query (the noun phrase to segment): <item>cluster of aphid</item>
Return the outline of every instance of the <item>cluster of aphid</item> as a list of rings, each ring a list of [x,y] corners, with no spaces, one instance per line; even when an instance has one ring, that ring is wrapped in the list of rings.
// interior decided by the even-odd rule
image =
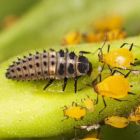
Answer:
[[[63,39],[62,44],[63,45],[69,45],[74,44],[87,43],[96,42],[100,42],[104,40],[105,35],[107,36],[107,40],[110,41],[115,40],[122,39],[126,37],[126,33],[123,28],[123,25],[122,18],[118,16],[114,16],[112,17],[107,17],[104,19],[97,21],[94,25],[94,29],[92,29],[89,31],[84,32],[76,31],[72,31],[66,34]]]
[[[87,112],[93,112],[94,110],[94,104],[95,104],[94,100],[92,100],[88,95],[87,98],[82,99],[81,101],[82,105],[79,105],[75,102],[71,103],[73,104],[69,106],[64,106],[64,110],[63,110],[65,118],[66,119],[70,118],[75,120],[78,121],[76,120],[80,120],[82,119],[86,116]]]
[[[97,94],[97,99],[95,104],[95,101],[88,97],[88,98],[83,100],[85,105],[86,106],[80,106],[75,103],[68,107],[65,107],[64,112],[65,117],[67,118],[71,118],[77,120],[79,120],[86,116],[86,112],[89,111],[94,110],[94,105],[97,104],[98,102],[98,95],[101,95],[103,99],[104,107],[105,108],[101,109],[99,113],[100,113],[105,109],[107,105],[104,97],[108,97],[117,101],[129,101],[121,99],[125,97],[129,94],[134,95],[136,95],[135,94],[131,92],[132,84],[131,86],[127,78],[132,71],[137,72],[131,67],[135,66],[135,61],[137,60],[133,55],[132,50],[133,46],[133,42],[129,48],[122,48],[128,43],[123,43],[120,48],[112,51],[110,51],[110,46],[108,46],[107,53],[103,55],[102,48],[99,48],[99,52],[98,57],[99,55],[99,62],[100,60],[103,64],[98,76],[96,77],[92,83],[92,85]],[[86,126],[81,126],[78,128],[83,129],[90,130],[94,129],[98,129],[100,130],[101,125],[107,124],[113,126],[117,128],[122,128],[126,127],[129,123],[131,121],[139,122],[140,120],[140,107],[138,107],[135,111],[130,114],[128,118],[124,117],[114,116],[108,117],[103,121],[97,124]],[[101,73],[102,73],[105,66],[106,64],[108,66],[111,75],[106,78],[102,81]],[[121,70],[128,71],[125,75]]]
[[[49,79],[48,84],[43,88],[46,89],[55,79],[58,80],[64,79],[63,91],[65,90],[68,78],[74,78],[74,82],[75,92],[77,92],[77,79],[82,76],[89,74],[90,75],[92,71],[92,66],[88,59],[83,54],[93,54],[90,52],[80,51],[78,56],[73,52],[66,51],[62,50],[57,51],[57,52],[52,49],[48,52],[44,50],[42,53],[37,52],[35,55],[30,54],[28,57],[26,56],[22,59],[19,58],[18,61],[14,62],[8,69],[6,73],[6,77],[10,79],[19,80],[44,80]],[[99,55],[99,61],[103,64],[101,69],[97,77],[92,81],[92,86],[97,94],[97,98],[96,103],[90,98],[85,99],[81,102],[85,105],[82,107],[74,103],[70,107],[65,106],[63,111],[65,117],[70,118],[77,120],[82,119],[86,115],[87,111],[93,112],[94,108],[94,104],[98,104],[98,95],[102,96],[104,104],[104,108],[100,112],[100,113],[105,109],[107,105],[104,97],[108,97],[115,100],[120,101],[126,101],[121,99],[129,94],[134,95],[131,91],[131,86],[127,78],[133,70],[131,67],[135,65],[135,59],[132,52],[133,42],[128,49],[123,47],[128,43],[124,43],[120,48],[112,51],[110,51],[110,46],[108,46],[107,53],[104,54],[102,51],[104,44],[99,50],[98,57]],[[101,74],[102,74],[105,64],[109,68],[110,74],[108,77],[102,80]],[[91,128],[86,126],[80,126],[80,128],[90,129],[94,126],[92,124]],[[128,71],[127,74],[123,74],[122,70]],[[105,120],[105,124],[110,121]],[[135,120],[132,115],[130,118]],[[100,123],[95,127],[98,128]]]
[[[90,131],[96,130],[97,131],[97,135],[90,135],[82,139],[78,139],[81,140],[98,140],[100,139],[100,135],[101,127],[104,125],[108,125],[112,127],[119,128],[124,128],[128,126],[132,121],[133,124],[133,122],[137,124],[139,124],[140,122],[140,106],[137,107],[137,108],[132,111],[129,115],[124,117],[122,116],[114,116],[106,117],[104,120],[99,122],[100,123],[92,124],[93,125],[82,126],[76,127],[76,129],[80,129]]]

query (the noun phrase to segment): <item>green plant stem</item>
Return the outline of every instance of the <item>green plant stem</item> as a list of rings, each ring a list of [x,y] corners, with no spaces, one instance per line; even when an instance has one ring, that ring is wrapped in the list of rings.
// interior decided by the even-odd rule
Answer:
[[[1,70],[0,73],[0,138],[14,138],[18,137],[22,138],[29,137],[45,137],[49,139],[56,137],[63,137],[67,139],[74,137],[74,126],[81,125],[85,125],[98,122],[106,116],[115,115],[125,115],[130,112],[132,108],[136,106],[139,102],[138,97],[140,96],[140,92],[139,83],[140,83],[139,76],[131,75],[130,74],[129,81],[133,85],[132,92],[136,93],[135,97],[131,95],[125,98],[129,101],[120,102],[116,101],[112,99],[106,98],[107,104],[107,108],[99,116],[99,112],[103,107],[103,103],[101,97],[99,99],[99,103],[95,107],[95,111],[87,113],[83,120],[76,121],[70,118],[65,119],[63,112],[64,106],[70,106],[73,102],[77,102],[81,107],[82,105],[81,99],[87,98],[88,95],[92,100],[96,99],[96,94],[92,87],[87,87],[86,84],[91,83],[93,77],[97,76],[97,71],[99,64],[97,54],[89,54],[91,55],[86,55],[91,62],[92,62],[93,68],[92,76],[90,77],[86,76],[78,80],[78,89],[84,88],[75,94],[74,93],[73,80],[69,80],[67,87],[65,92],[61,92],[62,88],[62,81],[57,81],[45,91],[43,91],[43,87],[46,83],[46,81],[26,82],[19,82],[7,79],[6,79],[5,75],[6,69],[15,59],[13,58],[7,61],[0,65]],[[80,50],[84,50],[94,52],[97,48],[101,46],[101,44],[86,44],[82,45],[77,45],[69,48],[73,50],[78,53]],[[139,36],[134,38],[130,38],[126,40],[123,40],[123,42],[133,42],[138,45],[140,44],[140,40]],[[122,43],[122,41],[119,41],[111,43],[111,50],[118,48]],[[133,51],[135,56],[140,60],[140,51],[139,47],[134,47]],[[54,47],[58,49],[61,47],[60,46]],[[106,52],[106,48],[105,46],[104,52]],[[139,65],[135,68],[139,69]]]

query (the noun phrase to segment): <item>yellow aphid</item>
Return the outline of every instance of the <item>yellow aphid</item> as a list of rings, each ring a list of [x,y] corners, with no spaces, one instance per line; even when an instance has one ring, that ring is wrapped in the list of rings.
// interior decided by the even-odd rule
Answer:
[[[104,40],[105,33],[101,33],[103,32],[99,33],[90,32],[88,33],[84,33],[83,36],[82,36],[84,41],[87,42],[91,43],[92,42],[99,42]]]
[[[89,137],[81,139],[82,140],[100,140],[98,138],[94,138]]]
[[[97,138],[97,134],[96,133],[94,133],[92,134],[88,135],[84,138],[79,140],[99,140],[99,138]]]
[[[102,62],[111,66],[112,67],[116,67],[126,69],[124,68],[129,68],[131,65],[131,63],[134,63],[134,59],[133,54],[130,50],[129,52],[129,49],[125,48],[120,48],[118,49],[105,54],[102,54],[104,55],[100,57]]]
[[[126,32],[122,30],[118,29],[114,29],[114,30],[103,32],[97,32],[93,33],[95,32],[84,33],[83,36],[82,35],[84,41],[87,42],[91,43],[92,42],[100,42],[104,40],[106,35],[107,41],[117,40],[118,39],[122,39],[126,37]]]
[[[126,37],[126,32],[122,30],[118,29],[114,29],[106,33],[107,35],[107,40],[110,41],[115,40],[122,39]]]
[[[94,101],[88,97],[89,98],[87,98],[81,101],[84,103],[85,108],[89,111],[93,112],[94,110]]]
[[[109,117],[104,120],[105,122],[105,124],[110,125],[116,128],[124,128],[128,126],[129,122],[129,120],[127,118],[118,116],[112,116],[110,117]]]
[[[70,118],[77,120],[79,120],[83,118],[86,114],[86,109],[80,106],[75,103],[74,102],[71,106],[67,107],[65,107],[64,111],[63,109],[65,117]]]
[[[129,120],[130,121],[138,123],[140,123],[140,106],[138,106],[134,112],[131,112],[128,118]]]
[[[79,32],[75,31],[71,32],[68,32],[70,33],[66,34],[63,40],[62,45],[66,45],[79,44],[81,41],[81,34]]]
[[[100,31],[106,31],[116,29],[121,29],[123,25],[123,20],[121,16],[107,16],[109,17],[105,17],[95,22],[97,23],[94,24],[95,30]]]
[[[107,97],[115,98],[117,99],[122,98],[126,96],[130,90],[130,86],[128,80],[122,75],[112,75],[114,76],[110,76],[105,79],[101,82],[96,85],[95,88],[96,92],[101,95]]]

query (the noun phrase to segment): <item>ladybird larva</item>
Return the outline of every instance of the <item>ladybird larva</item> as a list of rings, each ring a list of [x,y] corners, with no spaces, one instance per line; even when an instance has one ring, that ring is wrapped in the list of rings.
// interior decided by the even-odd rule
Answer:
[[[33,54],[29,54],[29,56],[24,56],[23,59],[18,58],[18,59],[15,63],[15,60],[12,65],[11,64],[7,70],[6,75],[6,77],[9,79],[25,81],[36,80],[44,80],[48,79],[49,81],[44,88],[44,91],[56,78],[56,80],[60,80],[63,79],[64,81],[63,90],[64,92],[67,82],[67,80],[70,78],[74,78],[75,83],[74,81],[75,92],[76,94],[77,88],[77,81],[78,77],[88,74],[90,74],[92,70],[92,66],[91,64],[85,56],[82,55],[85,53],[89,53],[83,51],[79,52],[79,56],[78,56],[73,52],[69,52],[68,50],[64,51],[65,50],[54,51],[53,49],[49,49],[51,50],[47,52],[45,49],[42,53],[36,52],[36,54],[32,55]]]

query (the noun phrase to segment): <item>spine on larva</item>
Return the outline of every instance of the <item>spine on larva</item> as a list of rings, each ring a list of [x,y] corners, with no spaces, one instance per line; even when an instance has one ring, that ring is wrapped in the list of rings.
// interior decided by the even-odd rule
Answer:
[[[53,50],[48,51],[48,52],[44,50],[43,53],[36,52],[36,54],[35,55],[29,54],[29,56],[27,58],[25,55],[23,59],[19,59],[19,57],[17,62],[13,62],[13,65],[10,65],[8,69],[7,68],[6,76],[8,79],[21,80],[36,80],[55,79],[60,79],[76,77],[82,75],[78,70],[79,64],[79,57],[76,56],[74,52],[69,52],[71,53],[66,52],[63,50],[56,52]]]

